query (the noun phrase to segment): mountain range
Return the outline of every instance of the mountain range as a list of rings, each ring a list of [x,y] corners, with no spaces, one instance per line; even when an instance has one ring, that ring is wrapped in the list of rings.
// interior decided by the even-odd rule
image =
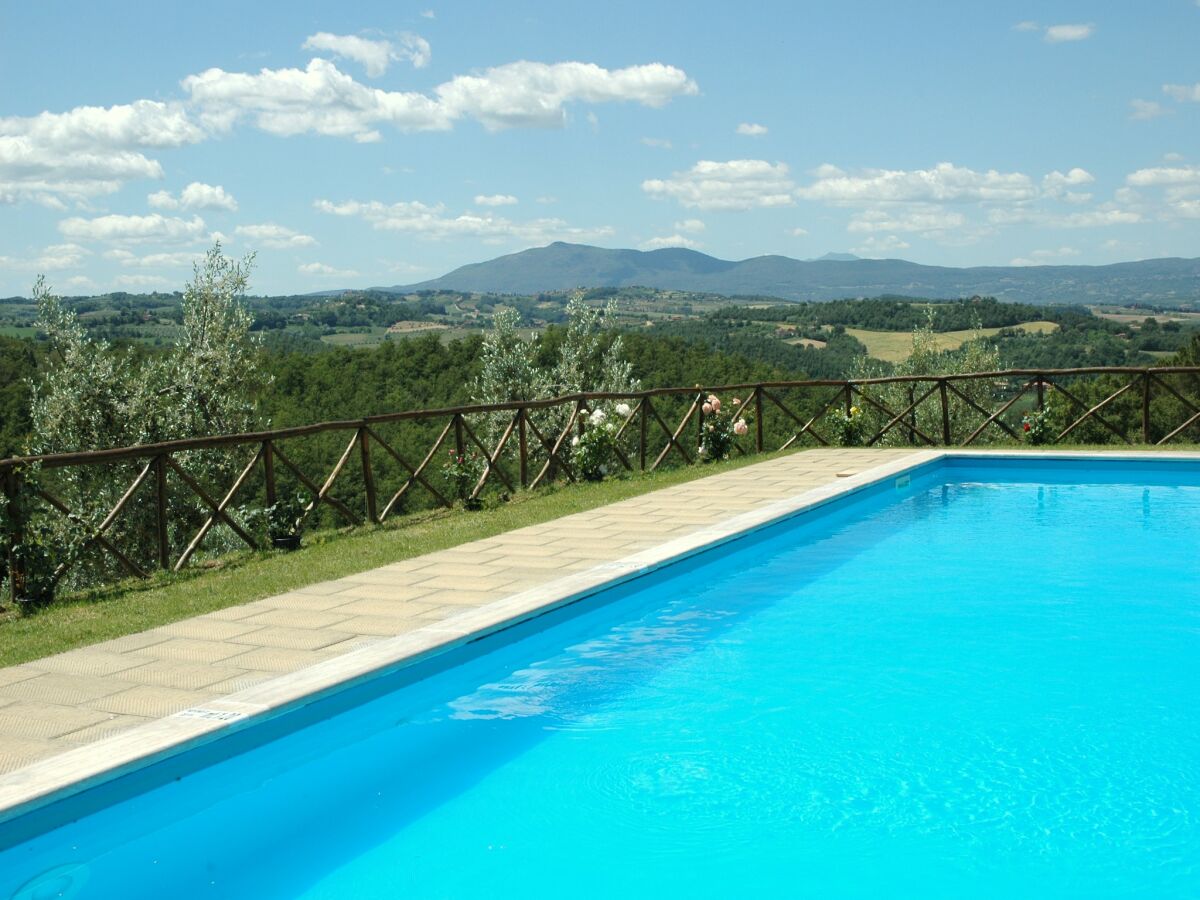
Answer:
[[[862,259],[834,253],[817,260],[800,260],[778,255],[761,256],[739,261],[726,261],[684,247],[646,251],[604,248],[558,242],[461,267],[439,278],[415,284],[389,287],[381,290],[406,293],[425,290],[526,294],[581,288],[637,286],[673,290],[774,297],[790,300],[818,300],[889,295],[937,298],[992,296],[1002,300],[1050,304],[1145,304],[1168,305],[1200,301],[1200,259],[1164,258],[1097,266],[949,267],[923,265],[899,259]]]

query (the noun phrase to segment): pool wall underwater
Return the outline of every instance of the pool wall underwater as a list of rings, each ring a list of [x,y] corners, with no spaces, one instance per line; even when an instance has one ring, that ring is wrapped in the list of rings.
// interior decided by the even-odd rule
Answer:
[[[955,478],[1028,481],[1050,485],[1077,483],[1082,471],[1093,484],[1200,485],[1200,459],[1188,455],[1132,454],[1123,455],[1059,454],[1034,457],[1018,454],[925,452],[868,471],[834,485],[774,503],[616,563],[606,564],[412,635],[383,643],[174,718],[76,752],[77,766],[55,771],[55,759],[0,780],[0,851],[122,801],[267,744],[345,711],[465,664],[499,648],[588,613],[693,568],[705,565],[785,530],[805,526],[819,517],[846,516]],[[124,761],[120,754],[140,750]]]

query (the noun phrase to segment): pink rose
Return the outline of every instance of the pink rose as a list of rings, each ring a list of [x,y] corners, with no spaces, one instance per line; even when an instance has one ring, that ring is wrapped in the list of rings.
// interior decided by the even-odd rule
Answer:
[[[713,405],[709,402],[705,402],[702,407],[703,412],[706,416],[713,412]]]
[[[711,400],[711,405],[714,412],[719,412],[721,407],[721,402],[718,398],[714,396]]]
[[[745,435],[748,431],[748,426],[745,420],[739,419],[734,426],[734,432],[738,435]]]

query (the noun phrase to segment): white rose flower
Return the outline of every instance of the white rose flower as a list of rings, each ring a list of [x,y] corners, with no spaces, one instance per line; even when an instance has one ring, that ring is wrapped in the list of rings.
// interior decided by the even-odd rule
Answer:
[[[598,425],[605,421],[606,415],[602,409],[597,409],[592,412],[589,420],[592,425]]]
[[[631,409],[628,404],[620,403],[615,406],[615,412],[620,416],[625,417],[629,415],[631,411]]]
[[[571,446],[574,447],[578,446],[579,442],[579,437],[577,435],[572,438],[571,442]]]

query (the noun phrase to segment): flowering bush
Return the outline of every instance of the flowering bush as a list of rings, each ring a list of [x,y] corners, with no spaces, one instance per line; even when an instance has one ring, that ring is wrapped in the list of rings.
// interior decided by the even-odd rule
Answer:
[[[586,418],[584,432],[571,440],[571,455],[583,479],[591,481],[600,481],[615,469],[615,459],[620,427],[602,407],[596,407]],[[624,418],[629,415],[630,409],[626,403],[618,403],[613,408],[614,417]]]
[[[700,459],[707,462],[729,458],[735,436],[745,435],[748,431],[748,424],[739,409],[740,401],[735,398],[732,404],[733,410],[722,411],[722,401],[714,394],[709,394],[702,405],[703,420],[701,430],[701,440],[697,451]]]
[[[484,461],[479,454],[471,452],[459,453],[453,449],[449,451],[447,461],[443,463],[442,472],[453,496],[465,504],[483,472]]]
[[[1048,420],[1049,407],[1038,410],[1034,410],[1025,414],[1022,419],[1022,435],[1025,441],[1032,445],[1041,445],[1049,443],[1052,438],[1052,429]]]
[[[857,406],[851,406],[849,411],[838,411],[832,418],[832,424],[835,438],[840,446],[847,447],[861,446],[866,438],[867,422],[862,410]]]

